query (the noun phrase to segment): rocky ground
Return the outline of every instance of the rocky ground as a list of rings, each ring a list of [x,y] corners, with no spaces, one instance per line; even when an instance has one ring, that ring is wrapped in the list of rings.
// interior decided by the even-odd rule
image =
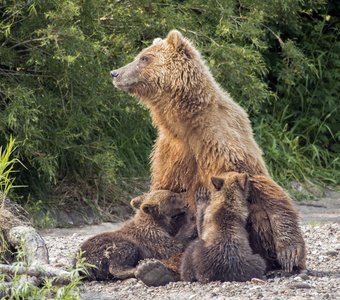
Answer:
[[[107,300],[112,299],[136,299],[140,300],[147,299],[271,299],[277,300],[282,299],[340,299],[340,262],[339,258],[340,248],[340,193],[328,192],[326,196],[316,201],[310,201],[297,205],[301,215],[303,229],[308,249],[307,264],[307,272],[289,277],[276,276],[266,280],[255,280],[251,282],[241,283],[228,282],[224,283],[214,282],[204,285],[196,283],[189,283],[179,282],[156,288],[146,286],[133,278],[122,282],[111,282],[107,283],[97,282],[88,282],[81,287],[82,299],[94,300],[99,299]],[[41,232],[46,242],[50,252],[51,264],[61,267],[70,265],[75,252],[80,244],[87,238],[100,232],[106,231],[117,228],[119,224],[105,223],[97,226],[87,226],[80,228],[45,230]]]

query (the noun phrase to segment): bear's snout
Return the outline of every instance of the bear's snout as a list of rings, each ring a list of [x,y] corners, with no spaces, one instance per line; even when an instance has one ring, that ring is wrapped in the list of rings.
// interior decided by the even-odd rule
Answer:
[[[119,89],[129,92],[132,92],[138,83],[140,79],[140,74],[138,66],[138,61],[134,61],[118,69],[112,70],[110,73],[112,80],[113,85]]]
[[[117,78],[119,75],[119,73],[115,70],[114,70],[110,72],[111,77],[113,78]]]

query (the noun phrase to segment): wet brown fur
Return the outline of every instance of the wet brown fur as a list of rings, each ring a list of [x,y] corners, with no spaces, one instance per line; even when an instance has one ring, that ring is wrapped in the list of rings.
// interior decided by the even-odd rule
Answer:
[[[208,193],[203,190],[199,190],[196,195],[198,210],[202,210],[202,218],[198,219],[199,239],[191,244],[186,250],[182,259],[181,274],[182,281],[198,281],[202,283],[206,283],[212,281],[246,281],[255,277],[260,278],[264,274],[266,267],[265,261],[257,254],[253,254],[252,250],[249,244],[248,233],[245,227],[247,222],[248,214],[248,204],[247,200],[248,188],[248,175],[234,172],[230,172],[219,178],[223,181],[223,185],[214,191],[211,196],[211,201]]]
[[[87,262],[96,267],[90,269],[90,279],[95,280],[124,279],[134,277],[136,264],[141,260],[149,258],[165,259],[182,252],[184,248],[182,244],[175,240],[173,236],[178,230],[178,217],[185,213],[187,205],[184,192],[180,194],[162,190],[148,193],[136,198],[131,201],[131,205],[137,209],[136,214],[129,220],[125,222],[121,228],[115,231],[103,233],[95,236],[84,242],[81,247]]]

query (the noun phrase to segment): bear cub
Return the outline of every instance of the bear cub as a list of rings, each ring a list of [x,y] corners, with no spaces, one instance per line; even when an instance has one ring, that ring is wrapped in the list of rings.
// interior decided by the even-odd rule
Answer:
[[[197,281],[202,283],[206,283],[212,281],[247,281],[253,278],[261,278],[264,274],[266,267],[265,261],[257,254],[253,254],[252,250],[249,243],[246,225],[249,212],[248,207],[247,198],[249,185],[248,180],[248,175],[244,173],[230,172],[224,174],[220,177],[212,177],[211,180],[215,190],[211,194],[206,190],[202,188],[197,191],[195,196],[197,205],[197,223],[199,239],[193,242],[186,250],[182,259],[181,272],[181,279],[190,282]]]
[[[140,260],[148,258],[166,259],[184,251],[184,246],[173,237],[177,232],[181,226],[187,210],[187,204],[185,193],[176,193],[166,190],[157,190],[138,197],[131,200],[131,206],[136,209],[135,215],[129,220],[125,222],[121,228],[115,231],[102,233],[90,238],[83,243],[80,248],[87,263],[94,266],[90,268],[88,278],[92,280],[104,280],[125,279],[135,277],[136,266]]]

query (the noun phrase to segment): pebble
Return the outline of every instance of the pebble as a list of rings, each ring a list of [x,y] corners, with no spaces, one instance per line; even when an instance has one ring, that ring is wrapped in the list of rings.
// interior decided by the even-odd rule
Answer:
[[[263,280],[256,278],[252,278],[251,281],[252,283],[257,284],[264,284],[267,283]]]
[[[312,286],[307,283],[303,282],[300,283],[295,283],[290,285],[290,288],[295,289],[310,289],[311,287]]]
[[[307,280],[311,278],[305,273],[302,273],[297,276],[302,280]]]
[[[337,256],[338,255],[338,251],[330,250],[332,251],[327,251],[325,254],[329,256]]]
[[[302,281],[302,277],[301,276],[297,276],[292,279],[295,281]]]

